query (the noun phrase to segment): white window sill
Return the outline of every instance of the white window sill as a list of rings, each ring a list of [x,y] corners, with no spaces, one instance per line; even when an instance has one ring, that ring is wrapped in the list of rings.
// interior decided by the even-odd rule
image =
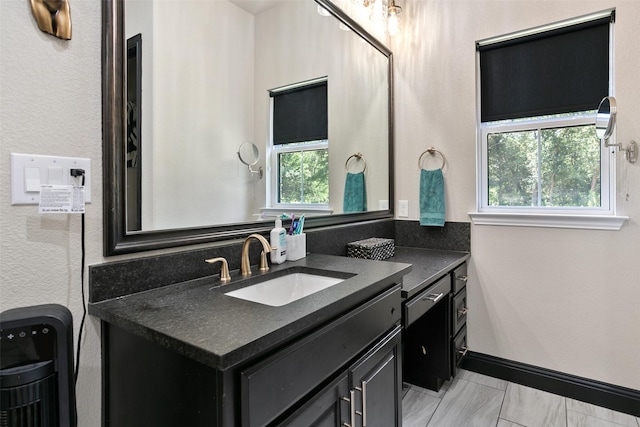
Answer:
[[[276,208],[266,207],[260,209],[261,213],[268,217],[275,217],[279,216],[283,213],[291,214],[292,213],[298,216],[304,213],[306,217],[313,216],[325,215],[329,215],[333,213],[333,210],[330,208],[322,208],[300,207],[286,207],[277,207]]]
[[[512,226],[535,227],[560,228],[585,229],[608,230],[619,230],[628,217],[624,216],[604,215],[587,215],[553,214],[515,213],[471,212],[469,214],[474,225],[491,225]]]

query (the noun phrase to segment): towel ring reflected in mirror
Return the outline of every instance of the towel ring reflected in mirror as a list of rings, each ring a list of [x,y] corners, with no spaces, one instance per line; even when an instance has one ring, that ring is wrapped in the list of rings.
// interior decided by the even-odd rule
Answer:
[[[237,153],[240,161],[244,164],[248,166],[248,170],[253,174],[258,174],[260,180],[263,176],[263,169],[260,165],[257,170],[253,168],[259,161],[259,150],[256,145],[250,142],[246,142],[241,144],[239,148]]]
[[[348,174],[349,170],[348,168],[350,161],[355,158],[355,161],[361,161],[363,162],[363,166],[362,173],[366,172],[367,167],[365,158],[364,157],[362,153],[358,152],[348,157],[345,163],[345,170]]]
[[[440,168],[444,169],[446,163],[446,159],[443,153],[433,147],[429,147],[428,149],[423,152],[420,156],[418,161],[418,165],[419,169],[423,169],[423,161],[424,157],[426,154],[430,154],[432,156],[439,155],[442,159],[442,164]]]

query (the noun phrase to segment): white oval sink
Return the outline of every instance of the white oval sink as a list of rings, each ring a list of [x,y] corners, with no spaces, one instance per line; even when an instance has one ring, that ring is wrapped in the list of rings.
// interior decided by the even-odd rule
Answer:
[[[282,306],[327,288],[344,281],[344,279],[304,273],[293,273],[287,275],[281,276],[224,294],[226,295],[237,298],[271,306]]]

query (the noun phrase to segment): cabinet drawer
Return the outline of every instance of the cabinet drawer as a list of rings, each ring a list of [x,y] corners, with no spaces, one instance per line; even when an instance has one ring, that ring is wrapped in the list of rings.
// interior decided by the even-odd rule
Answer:
[[[400,286],[396,286],[367,302],[352,311],[260,362],[242,371],[240,376],[241,385],[242,427],[263,426],[267,424],[331,376],[373,342],[400,321],[399,308],[401,303]]]
[[[452,330],[455,335],[458,332],[460,328],[466,324],[468,308],[467,303],[467,293],[466,288],[464,288],[453,297],[453,304],[452,317],[453,321]]]
[[[452,341],[452,371],[454,377],[462,361],[468,350],[467,341],[467,330],[465,325],[455,337]]]
[[[453,271],[453,286],[452,284],[454,294],[458,292],[466,286],[467,280],[467,262],[458,267]]]
[[[449,295],[451,288],[451,279],[449,275],[447,275],[416,296],[405,303],[404,308],[404,327],[407,327],[419,318],[436,304],[442,300],[445,300]]]

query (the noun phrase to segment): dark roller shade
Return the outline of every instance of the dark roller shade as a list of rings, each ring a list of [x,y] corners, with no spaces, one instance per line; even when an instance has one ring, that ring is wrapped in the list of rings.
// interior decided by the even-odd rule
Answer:
[[[274,99],[273,122],[273,145],[305,141],[323,140],[328,139],[327,81],[315,84],[280,92],[272,92],[271,95]]]
[[[608,17],[484,46],[479,46],[481,87],[481,121],[485,122],[571,112],[595,110],[601,99],[609,94],[609,28],[614,14]]]

